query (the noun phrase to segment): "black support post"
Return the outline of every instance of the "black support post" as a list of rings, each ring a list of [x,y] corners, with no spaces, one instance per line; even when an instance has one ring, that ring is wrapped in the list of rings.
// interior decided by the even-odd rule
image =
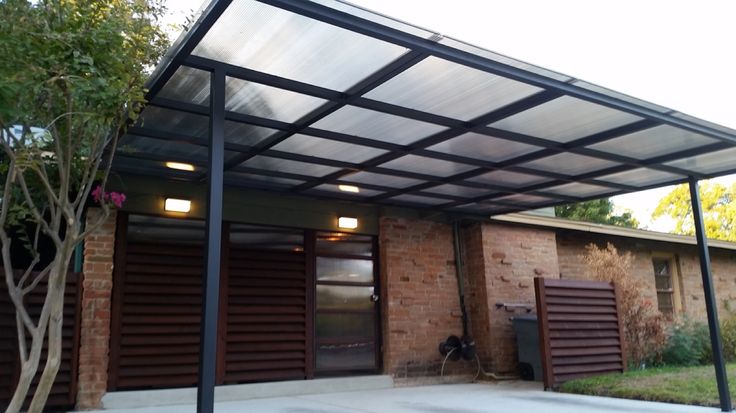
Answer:
[[[697,178],[689,177],[689,183],[695,231],[697,241],[705,300],[713,357],[720,402],[720,407],[723,412],[731,411],[732,409],[724,358],[715,296],[711,270],[711,264],[703,219],[702,208],[699,195]]]
[[[210,134],[207,182],[208,188],[206,230],[205,273],[203,283],[201,328],[200,337],[199,377],[197,395],[197,413],[214,413],[214,394],[216,378],[217,350],[217,337],[221,246],[224,158],[225,76],[224,71],[216,70],[211,74],[210,93]]]

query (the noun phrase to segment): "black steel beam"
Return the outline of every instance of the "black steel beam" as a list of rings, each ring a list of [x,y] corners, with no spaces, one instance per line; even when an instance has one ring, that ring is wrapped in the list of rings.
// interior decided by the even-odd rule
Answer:
[[[698,180],[690,176],[689,183],[695,233],[697,242],[704,294],[713,358],[721,409],[724,412],[731,412],[732,406],[729,390],[719,322],[717,312],[717,305],[712,276],[708,244],[703,217],[702,206],[698,189]]]
[[[209,5],[205,8],[199,18],[192,26],[171,48],[175,52],[165,55],[163,59],[166,63],[158,67],[146,84],[149,90],[146,94],[146,100],[151,101],[165,85],[184,61],[190,56],[192,52],[227,8],[232,0],[211,0]]]
[[[197,413],[214,413],[214,396],[216,380],[217,341],[219,300],[219,288],[221,265],[220,261],[221,253],[224,174],[224,152],[225,90],[225,73],[217,70],[211,73],[210,92],[210,143],[208,157],[207,186],[207,210],[205,223],[206,233],[205,268],[203,284],[199,363],[197,397]]]

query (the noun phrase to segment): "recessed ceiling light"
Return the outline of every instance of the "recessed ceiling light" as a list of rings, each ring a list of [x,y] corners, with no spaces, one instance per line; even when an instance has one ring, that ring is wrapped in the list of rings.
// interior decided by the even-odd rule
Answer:
[[[345,192],[358,193],[360,192],[360,190],[357,186],[349,185],[338,185],[338,189],[341,191]]]
[[[194,165],[191,164],[178,162],[169,161],[165,163],[166,167],[173,169],[187,171],[194,171]]]

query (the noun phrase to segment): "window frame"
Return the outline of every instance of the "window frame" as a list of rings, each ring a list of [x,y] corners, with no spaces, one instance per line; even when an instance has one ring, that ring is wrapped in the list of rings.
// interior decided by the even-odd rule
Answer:
[[[657,302],[657,309],[666,316],[676,316],[684,312],[684,303],[682,297],[682,279],[679,258],[676,253],[658,252],[652,252],[651,259],[652,271],[655,291],[655,295]],[[671,288],[667,290],[657,288],[656,279],[657,275],[655,269],[655,261],[666,261],[669,269],[670,282]],[[672,311],[671,313],[663,311],[660,304],[659,297],[660,293],[671,293]]]

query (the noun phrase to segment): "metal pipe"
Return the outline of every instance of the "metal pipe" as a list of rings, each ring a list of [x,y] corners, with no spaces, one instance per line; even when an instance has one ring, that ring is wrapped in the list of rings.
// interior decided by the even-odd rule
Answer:
[[[703,220],[702,208],[699,195],[697,178],[690,176],[689,183],[695,231],[697,242],[705,300],[712,350],[720,401],[721,410],[725,412],[732,410],[732,403],[730,397],[724,358],[713,283],[712,278],[710,258]]]
[[[208,163],[207,184],[208,188],[206,226],[205,277],[203,284],[198,386],[197,391],[197,413],[214,413],[214,390],[216,379],[217,339],[221,244],[224,165],[225,71],[216,70],[211,74],[210,89],[210,142],[208,154]]]
[[[465,302],[464,279],[463,269],[464,265],[462,258],[462,250],[459,227],[459,221],[455,221],[453,224],[453,233],[454,249],[456,273],[459,295],[459,299],[463,329],[463,337],[469,337],[469,322]]]

